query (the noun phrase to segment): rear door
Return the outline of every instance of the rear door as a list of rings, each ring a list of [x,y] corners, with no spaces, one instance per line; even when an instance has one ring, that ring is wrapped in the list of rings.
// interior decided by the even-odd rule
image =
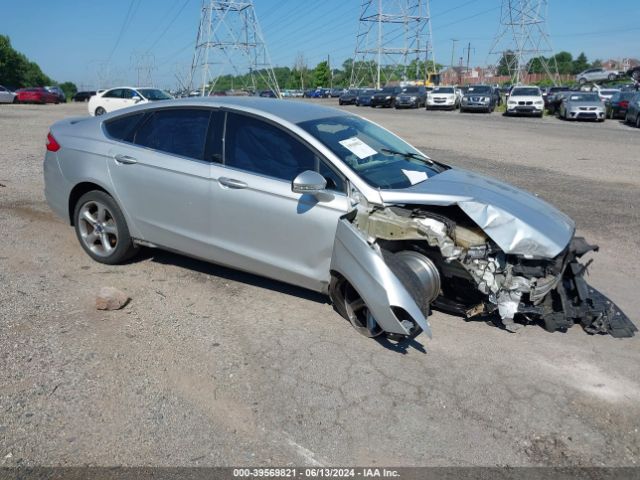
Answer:
[[[224,163],[213,164],[212,170],[214,207],[212,211],[213,240],[224,255],[219,261],[252,272],[319,291],[326,290],[328,286],[330,261],[338,219],[349,209],[346,180],[328,165],[323,158],[309,146],[288,131],[263,119],[228,111],[224,139]],[[318,195],[292,193],[291,181],[304,170],[317,170],[328,180],[327,191]]]
[[[125,209],[141,238],[155,244],[205,258],[211,257],[210,245],[211,197],[210,172],[211,164],[205,157],[205,144],[210,121],[215,121],[216,113],[210,109],[185,107],[156,110],[144,116],[133,132],[125,131],[118,133],[116,122],[107,122],[105,126],[108,133],[110,129],[118,136],[124,135],[124,139],[114,142],[108,161],[110,172],[120,205]]]

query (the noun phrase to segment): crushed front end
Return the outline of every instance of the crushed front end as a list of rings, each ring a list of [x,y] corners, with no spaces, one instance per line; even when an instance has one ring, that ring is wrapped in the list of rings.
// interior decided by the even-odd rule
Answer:
[[[638,330],[628,317],[611,301],[585,282],[585,276],[590,262],[580,263],[586,253],[598,251],[598,247],[588,244],[582,237],[574,237],[562,252],[553,258],[506,253],[458,206],[433,206],[402,205],[360,210],[354,221],[355,226],[378,243],[382,249],[392,252],[409,250],[419,253],[430,260],[438,270],[440,292],[433,304],[436,308],[471,318],[493,317],[509,331],[515,331],[527,323],[540,323],[549,331],[565,331],[578,322],[589,334],[609,334],[615,337],[631,337]]]

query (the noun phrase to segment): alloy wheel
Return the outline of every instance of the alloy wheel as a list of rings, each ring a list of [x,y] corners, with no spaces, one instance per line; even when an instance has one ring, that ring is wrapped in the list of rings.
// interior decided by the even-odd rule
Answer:
[[[348,318],[354,328],[361,334],[366,337],[371,338],[381,335],[384,331],[376,321],[364,301],[353,287],[345,281],[344,294],[345,307]]]
[[[96,201],[89,201],[83,205],[79,211],[77,219],[81,240],[87,248],[97,256],[102,257],[108,257],[113,254],[118,244],[118,228],[114,216],[107,206],[100,202]]]

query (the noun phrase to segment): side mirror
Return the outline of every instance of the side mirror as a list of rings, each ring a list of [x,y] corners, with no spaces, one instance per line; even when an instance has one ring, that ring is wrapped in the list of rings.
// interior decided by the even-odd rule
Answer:
[[[294,193],[307,194],[317,194],[324,190],[325,190],[327,182],[325,178],[317,172],[309,170],[306,170],[298,175],[292,182],[291,188]]]
[[[135,102],[133,103],[138,103],[143,99],[139,96],[136,95],[132,97],[132,100]]]

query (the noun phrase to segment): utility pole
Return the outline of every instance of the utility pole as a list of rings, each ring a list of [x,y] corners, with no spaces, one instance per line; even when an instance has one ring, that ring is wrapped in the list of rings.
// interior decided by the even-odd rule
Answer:
[[[244,75],[249,72],[250,87],[255,91],[259,86],[264,85],[275,93],[276,97],[281,98],[281,94],[262,32],[254,8],[253,0],[202,0],[201,12],[189,82],[190,91],[195,83],[202,82],[198,87],[204,96],[210,94],[221,76],[227,74]]]
[[[361,10],[354,54],[354,63],[349,84],[355,88],[372,82],[378,88],[397,78],[392,77],[397,72],[403,71],[406,77],[408,58],[416,58],[418,73],[420,59],[424,57],[425,67],[425,75],[430,61],[434,63],[429,4],[429,0],[361,0]]]
[[[466,49],[467,53],[466,70],[466,74],[468,78],[469,76],[470,58],[471,47],[471,43],[469,42],[467,47]],[[474,51],[475,53],[475,48]]]

